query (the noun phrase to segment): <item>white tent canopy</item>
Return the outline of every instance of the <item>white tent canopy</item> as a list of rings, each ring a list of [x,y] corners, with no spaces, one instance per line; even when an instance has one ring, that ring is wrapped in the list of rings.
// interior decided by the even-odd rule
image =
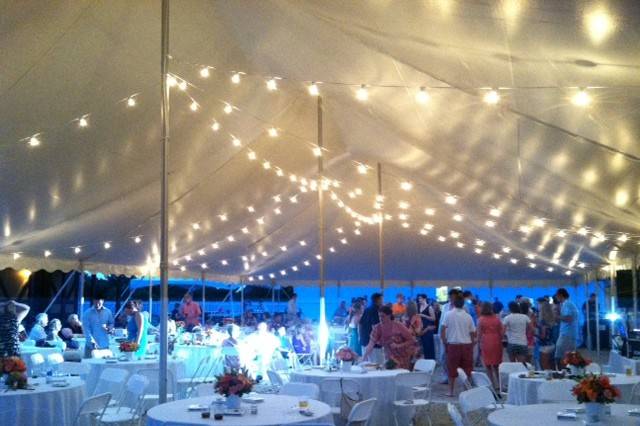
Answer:
[[[560,282],[604,263],[616,245],[632,253],[638,242],[640,131],[640,5],[636,2],[474,2],[210,1],[173,2],[171,13],[171,73],[188,87],[171,89],[170,196],[170,255],[173,275],[199,276],[204,263],[215,280],[270,280],[313,282],[317,277],[317,195],[310,180],[319,180],[314,152],[317,129],[316,99],[306,88],[316,81],[324,102],[324,177],[339,182],[327,204],[327,279],[331,282],[364,282],[378,279],[378,226],[365,223],[380,211],[390,216],[384,222],[386,276],[395,282],[480,281]],[[0,181],[5,195],[0,203],[2,266],[68,268],[82,260],[90,268],[128,274],[158,260],[160,175],[160,6],[156,1],[56,2],[27,1],[6,5],[0,18],[0,54],[4,59],[0,74]],[[376,164],[382,164],[383,209],[375,210]],[[592,102],[586,107],[575,106],[571,99],[583,87]],[[492,87],[497,89],[501,102],[489,106],[482,100]],[[354,95],[364,83],[369,99],[362,103]],[[415,99],[422,86],[431,99],[423,105]],[[266,88],[271,77],[278,83],[275,92]],[[240,71],[240,84],[230,81]],[[210,77],[200,76],[204,65]],[[266,130],[274,126],[277,138]]]

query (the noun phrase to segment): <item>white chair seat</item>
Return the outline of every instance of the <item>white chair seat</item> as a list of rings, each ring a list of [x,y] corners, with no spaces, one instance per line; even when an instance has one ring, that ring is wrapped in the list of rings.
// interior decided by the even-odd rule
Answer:
[[[397,407],[405,407],[412,408],[424,406],[431,404],[428,400],[424,399],[413,399],[411,403],[412,404],[407,404],[405,400],[393,401],[393,405]]]
[[[100,419],[100,423],[118,423],[133,422],[137,422],[138,418],[136,414],[120,411],[119,413],[108,413],[110,414],[105,413]]]
[[[109,405],[105,410],[105,414],[112,415],[116,415],[119,413],[124,413],[130,415],[134,412],[134,410],[130,408],[126,407],[121,407],[113,406]]]

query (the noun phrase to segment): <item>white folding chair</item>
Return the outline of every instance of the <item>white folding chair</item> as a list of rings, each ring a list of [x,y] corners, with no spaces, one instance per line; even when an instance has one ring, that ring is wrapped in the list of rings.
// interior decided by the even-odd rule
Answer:
[[[58,371],[63,374],[79,376],[85,378],[90,372],[90,367],[87,363],[79,362],[72,362],[66,361],[58,365]]]
[[[30,355],[30,362],[31,366],[32,374],[38,375],[42,375],[46,372],[44,372],[45,364],[45,360],[44,356],[40,353],[34,353]]]
[[[358,426],[362,425],[367,426],[372,415],[377,400],[376,398],[373,398],[360,402],[354,405],[349,416],[347,420],[346,426]]]
[[[433,374],[434,371],[436,366],[436,361],[431,359],[421,359],[417,360],[414,366],[414,371],[419,371],[426,372],[432,374]]]
[[[408,373],[402,373],[395,376],[395,394],[393,406],[393,412],[394,420],[396,425],[410,423],[412,423],[418,408],[426,407],[424,414],[431,425],[430,408],[430,400],[428,399],[427,390],[431,375],[426,372],[414,372]],[[411,401],[410,405],[407,401]]]
[[[279,390],[279,394],[293,396],[302,396],[317,400],[319,396],[319,388],[317,384],[311,383],[294,383],[290,382],[283,385]]]
[[[127,370],[119,368],[105,368],[101,373],[94,389],[93,396],[105,393],[109,393],[113,396],[110,401],[110,405],[115,405],[121,402],[122,395],[124,392],[125,386],[129,373]]]
[[[180,390],[180,395],[186,398],[190,397],[192,392],[194,391],[197,384],[205,382],[205,376],[209,368],[210,357],[208,356],[201,359],[199,363],[192,376],[188,378],[178,379],[177,381],[177,385]]]
[[[476,387],[486,387],[491,392],[494,397],[496,403],[500,404],[503,409],[505,405],[500,402],[500,396],[496,394],[496,393],[493,387],[493,384],[487,374],[483,372],[472,371],[471,378],[472,385]]]
[[[59,368],[59,367],[63,362],[64,364],[64,359],[61,353],[55,352],[57,353],[51,353],[47,355],[47,364],[52,371],[57,372],[58,372]]]
[[[100,359],[109,358],[113,358],[114,356],[113,352],[109,349],[95,349],[91,351],[91,357],[93,358]]]
[[[90,397],[84,400],[79,409],[74,420],[73,426],[77,426],[80,425],[80,419],[84,417],[84,416],[101,417],[108,405],[111,398],[111,393],[105,393]]]
[[[447,407],[447,408],[449,415],[455,426],[465,426],[462,416],[459,411],[454,404],[448,402]]]
[[[273,370],[267,370],[267,375],[272,386],[282,386],[285,384],[283,379],[282,378],[279,373]]]
[[[498,408],[495,402],[494,394],[486,387],[477,387],[461,392],[459,396],[459,403],[463,418],[468,423],[472,423],[469,418],[468,413],[481,409],[489,409],[489,410]]]
[[[341,399],[343,394],[354,400],[359,401],[361,400],[360,386],[358,382],[350,379],[329,378],[321,381],[319,386],[320,392],[320,399],[330,405],[332,414],[335,416],[341,416]]]
[[[538,403],[572,402],[576,401],[572,393],[572,390],[576,383],[568,380],[560,380],[558,381],[546,381],[540,384],[537,391],[538,399]]]
[[[586,373],[595,374],[602,374],[602,369],[598,363],[592,362],[592,363],[586,366],[585,371]]]
[[[157,404],[159,400],[160,368],[148,368],[139,370],[134,373],[145,377],[148,382],[145,394],[143,398],[145,402],[143,408],[148,409]],[[174,400],[174,396],[176,395],[176,384],[175,377],[172,370],[168,369],[167,372],[167,400]]]
[[[505,382],[504,376],[506,376],[508,384],[508,375],[513,373],[520,372],[527,372],[528,368],[523,363],[517,362],[504,362],[499,365],[499,372],[498,376],[499,384],[499,389],[502,395],[507,393],[508,389],[504,386]]]
[[[456,382],[459,384],[466,390],[473,388],[465,371],[461,368],[457,368],[457,373]]]
[[[131,425],[140,424],[141,417],[146,389],[149,383],[146,377],[136,374],[132,374],[129,378],[125,387],[125,392],[128,396],[123,398],[121,403],[114,407],[107,408],[98,420],[100,424],[116,424],[120,425],[125,424]]]
[[[640,404],[640,383],[636,383],[633,387],[630,395],[629,396],[628,403],[631,404]]]

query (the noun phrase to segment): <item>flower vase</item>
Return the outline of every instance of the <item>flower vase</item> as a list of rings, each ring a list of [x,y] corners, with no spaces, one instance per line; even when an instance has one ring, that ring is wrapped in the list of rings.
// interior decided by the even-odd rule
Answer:
[[[241,405],[241,400],[240,396],[234,394],[230,394],[226,399],[226,407],[231,410],[239,409]]]
[[[594,425],[599,423],[604,416],[605,404],[592,402],[588,402],[590,403],[585,403],[586,425]]]
[[[353,361],[341,361],[341,371],[344,372],[351,372],[352,364],[353,366]]]

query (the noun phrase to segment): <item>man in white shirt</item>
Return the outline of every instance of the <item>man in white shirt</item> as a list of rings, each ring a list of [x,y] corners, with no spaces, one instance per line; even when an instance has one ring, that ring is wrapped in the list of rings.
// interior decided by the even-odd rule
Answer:
[[[297,295],[295,292],[291,297],[287,304],[287,318],[289,322],[296,322],[298,319]]]
[[[448,374],[449,390],[447,396],[454,397],[454,386],[458,368],[462,368],[470,378],[473,367],[473,346],[475,342],[476,334],[476,329],[470,315],[463,309],[464,305],[464,300],[459,293],[453,296],[452,305],[452,309],[444,315],[441,326],[441,336],[446,352],[446,362]]]
[[[528,316],[520,313],[520,306],[516,301],[511,301],[508,306],[510,314],[503,319],[504,328],[507,339],[507,352],[511,362],[525,362],[528,356],[527,335],[527,331],[533,332],[530,319]]]

